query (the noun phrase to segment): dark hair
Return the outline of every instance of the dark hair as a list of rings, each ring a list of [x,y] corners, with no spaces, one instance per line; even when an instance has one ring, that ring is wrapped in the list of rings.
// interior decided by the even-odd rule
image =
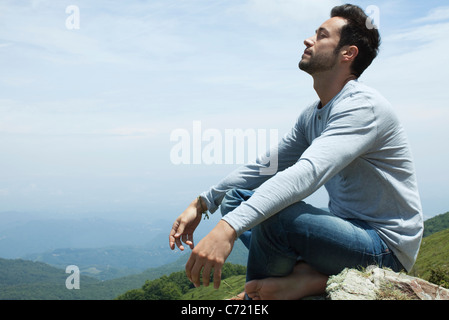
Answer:
[[[339,17],[343,18],[347,21],[346,25],[342,27],[340,41],[336,51],[340,50],[343,46],[350,45],[356,45],[359,51],[358,55],[354,60],[351,66],[351,71],[356,77],[360,77],[361,75],[372,62],[378,54],[380,43],[380,35],[377,29],[366,22],[371,20],[361,8],[357,6],[349,4],[334,7],[331,12],[331,17]]]

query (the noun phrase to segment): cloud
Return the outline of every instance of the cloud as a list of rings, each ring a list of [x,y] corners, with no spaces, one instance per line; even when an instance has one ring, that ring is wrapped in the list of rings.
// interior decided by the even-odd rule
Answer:
[[[106,131],[110,134],[119,137],[130,139],[148,139],[158,135],[158,130],[151,123],[146,125],[140,125],[128,126],[124,127],[122,126]]]
[[[447,91],[442,90],[442,86],[446,81],[448,69],[444,67],[449,63],[449,57],[446,55],[449,50],[449,22],[438,23],[415,26],[404,30],[398,30],[384,37],[382,50],[378,61],[375,62],[376,74],[370,73],[373,78],[377,78],[380,86],[388,88],[392,97],[396,97],[400,100],[410,102],[416,102],[416,98],[428,104],[431,109],[441,107],[440,103],[447,97]],[[400,89],[402,89],[413,94],[398,94]],[[387,78],[389,83],[395,83],[394,86],[385,85]]]
[[[447,7],[440,7],[429,10],[431,11],[425,16],[414,20],[414,22],[419,23],[434,22],[449,19],[449,7],[445,6]]]
[[[331,0],[318,1],[292,0],[250,0],[239,7],[251,20],[259,24],[267,26],[273,26],[293,22],[303,24],[308,24],[317,20],[329,17],[330,8],[343,3],[341,1]]]
[[[10,1],[0,6],[0,12],[3,12],[0,33],[0,38],[4,42],[0,48],[8,46],[18,55],[36,61],[42,60],[66,66],[72,64],[78,65],[117,64],[122,64],[128,67],[138,60],[144,62],[142,67],[148,66],[149,62],[180,54],[191,52],[194,48],[187,39],[183,38],[180,24],[182,20],[175,19],[172,15],[178,9],[182,14],[182,9],[187,7],[183,4],[176,5],[172,2],[163,6],[161,1],[142,2],[138,1],[132,1],[125,4],[118,2],[113,3],[100,0],[93,4],[89,1],[80,1],[75,5],[79,8],[80,16],[80,29],[72,30],[67,28],[66,21],[70,16],[66,11],[67,4],[47,1],[16,2]]]

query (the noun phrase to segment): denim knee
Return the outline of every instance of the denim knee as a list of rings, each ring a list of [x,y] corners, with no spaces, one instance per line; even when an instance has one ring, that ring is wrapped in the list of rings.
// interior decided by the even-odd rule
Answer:
[[[255,243],[260,246],[268,250],[275,250],[277,254],[283,255],[283,256],[291,258],[296,259],[297,255],[291,249],[285,228],[282,224],[281,214],[277,214],[264,221],[255,227],[253,234]]]
[[[259,279],[267,277],[280,276],[285,276],[291,273],[297,261],[297,255],[290,249],[286,235],[281,225],[277,216],[273,216],[254,227],[251,233],[250,252],[248,259],[247,272],[247,281],[255,279]]]

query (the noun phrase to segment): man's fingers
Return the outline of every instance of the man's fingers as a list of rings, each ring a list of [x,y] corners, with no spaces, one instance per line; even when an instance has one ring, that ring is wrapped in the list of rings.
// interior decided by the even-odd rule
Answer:
[[[206,264],[203,269],[202,274],[203,286],[208,287],[209,285],[210,280],[211,266],[210,264]]]
[[[175,246],[173,245],[177,244],[176,245],[182,252],[184,249],[184,247],[181,242],[181,237],[185,227],[183,223],[182,222],[178,220],[174,222],[172,229],[169,236],[169,244],[171,249],[173,250]]]
[[[219,288],[221,281],[222,268],[222,264],[215,264],[211,261],[201,259],[193,254],[192,254],[187,262],[185,266],[186,275],[191,282],[198,288],[201,284],[200,280],[202,277],[202,283],[205,287],[209,286],[210,282],[210,277],[213,269],[213,278],[214,288],[217,289]]]
[[[175,244],[175,240],[174,236],[176,232],[175,227],[176,226],[173,226],[170,232],[169,237],[169,245],[172,250],[174,250]]]
[[[204,268],[202,277],[205,285],[207,285],[210,281],[210,275],[213,268],[214,287],[219,288],[221,281],[221,277],[222,267],[226,260],[232,250],[233,244],[235,240],[235,231],[230,225],[225,222],[221,223],[219,222],[215,228],[195,246],[186,264],[186,275],[197,288],[200,284],[201,272]]]
[[[183,233],[185,228],[185,222],[182,222],[182,220],[174,222],[177,223],[176,233],[174,235],[175,238],[179,238]]]
[[[182,240],[185,244],[189,245],[192,250],[194,247],[193,238],[193,234],[189,233],[191,234],[188,234],[182,235]]]
[[[178,221],[175,221],[170,232],[169,237],[169,245],[172,250],[174,250],[175,246],[176,239],[175,236],[177,232],[179,224]]]
[[[190,271],[190,281],[195,285],[193,286],[198,287],[201,285],[200,281],[200,277],[201,269],[203,268],[203,264],[200,261],[196,260]]]
[[[172,229],[170,233],[169,242],[170,248],[174,249],[176,245],[179,249],[184,250],[183,242],[189,246],[193,249],[193,234],[201,220],[201,214],[198,214],[197,198],[196,198],[181,215],[177,218],[173,224]]]
[[[215,266],[214,269],[214,278],[213,276],[214,282],[214,288],[217,289],[219,288],[221,281],[221,271],[222,267],[221,265],[219,266]]]
[[[192,255],[191,255],[188,260],[185,266],[185,270],[187,278],[191,281],[191,269],[193,265],[194,262],[192,258]]]
[[[184,250],[184,247],[181,242],[180,237],[175,237],[175,242],[178,248],[182,251]]]
[[[188,245],[192,248],[193,242],[193,235],[191,234],[184,234],[181,236],[182,242],[183,242]]]

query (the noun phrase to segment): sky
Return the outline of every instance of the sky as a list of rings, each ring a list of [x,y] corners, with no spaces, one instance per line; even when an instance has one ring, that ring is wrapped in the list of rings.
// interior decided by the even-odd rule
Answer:
[[[332,7],[344,3],[336,0],[311,1],[293,0],[159,0],[99,1],[0,0],[0,212],[123,217],[124,218],[175,219],[200,192],[206,190],[239,165],[237,160],[227,163],[196,156],[195,146],[204,152],[212,138],[223,142],[222,151],[226,154],[226,133],[240,129],[255,134],[258,142],[282,137],[293,125],[301,110],[317,99],[311,77],[296,68],[305,46],[303,42],[328,18]],[[353,1],[372,16],[383,38],[380,54],[360,80],[381,92],[392,104],[407,131],[414,156],[425,218],[449,211],[448,191],[449,187],[448,108],[449,95],[447,76],[449,69],[449,8],[447,1]],[[328,199],[324,189],[307,199],[313,206],[326,207]],[[192,149],[183,162],[178,159],[181,137]]]

